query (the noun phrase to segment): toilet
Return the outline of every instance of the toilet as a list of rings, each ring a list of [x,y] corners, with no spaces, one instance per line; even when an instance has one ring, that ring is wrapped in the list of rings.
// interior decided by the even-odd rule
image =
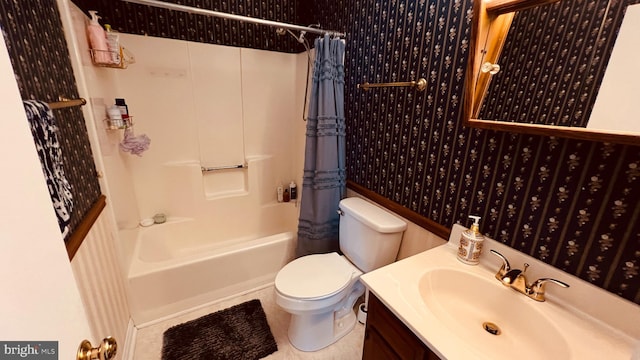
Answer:
[[[334,343],[352,330],[356,322],[356,317],[353,307],[357,299],[364,294],[365,289],[359,280],[361,275],[395,261],[404,231],[407,225],[404,221],[379,207],[360,198],[353,197],[342,200],[339,205],[340,220],[339,235],[340,250],[344,255],[334,253],[308,255],[294,260],[281,269],[275,279],[275,291],[276,303],[291,315],[288,336],[292,345],[301,351],[316,351]]]

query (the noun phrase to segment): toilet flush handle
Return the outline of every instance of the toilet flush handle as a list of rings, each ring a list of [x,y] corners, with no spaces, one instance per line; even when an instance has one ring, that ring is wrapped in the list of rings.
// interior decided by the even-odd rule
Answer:
[[[340,216],[344,216],[344,212],[340,209],[338,209],[337,212]]]

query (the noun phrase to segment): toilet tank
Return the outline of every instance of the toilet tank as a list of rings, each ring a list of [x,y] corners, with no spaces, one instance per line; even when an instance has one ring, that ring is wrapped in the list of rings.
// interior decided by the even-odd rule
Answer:
[[[407,226],[406,222],[380,207],[360,198],[350,197],[342,200],[339,205],[341,212],[339,230],[339,239],[341,252],[356,266],[365,273],[394,262],[397,256],[404,230]]]

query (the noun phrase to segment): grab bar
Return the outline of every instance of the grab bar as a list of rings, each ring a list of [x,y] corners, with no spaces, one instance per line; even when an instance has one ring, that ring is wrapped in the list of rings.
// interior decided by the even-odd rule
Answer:
[[[204,172],[209,172],[222,170],[239,169],[248,168],[248,164],[239,164],[237,165],[222,166],[216,167],[201,167],[201,171]]]

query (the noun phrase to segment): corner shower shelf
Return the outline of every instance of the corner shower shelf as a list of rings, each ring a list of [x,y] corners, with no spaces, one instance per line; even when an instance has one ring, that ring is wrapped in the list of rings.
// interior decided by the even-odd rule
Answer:
[[[132,127],[133,127],[133,123],[132,116],[128,117],[128,118],[120,120],[112,120],[108,118],[103,119],[103,121],[107,130],[115,130],[126,129]]]
[[[135,57],[128,50],[121,46],[119,53],[115,51],[110,51],[89,49],[91,57],[92,64],[96,66],[103,67],[125,69],[131,64],[135,63]],[[104,62],[97,59],[97,57],[104,57],[108,59],[115,59],[115,62]]]

